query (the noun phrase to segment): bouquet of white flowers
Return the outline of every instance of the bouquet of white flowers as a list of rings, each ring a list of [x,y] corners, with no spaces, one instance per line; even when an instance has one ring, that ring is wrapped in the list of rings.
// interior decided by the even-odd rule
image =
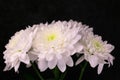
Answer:
[[[89,26],[84,25],[80,22],[79,22],[71,20],[69,21],[59,21],[55,22],[54,20],[51,24],[46,23],[46,24],[41,23],[25,29],[15,33],[15,35],[10,39],[8,44],[4,47],[7,49],[3,52],[6,66],[4,69],[4,71],[14,68],[15,72],[17,72],[21,62],[25,63],[28,66],[26,67],[32,66],[35,70],[40,79],[40,80],[44,80],[44,78],[39,74],[47,69],[47,68],[52,69],[54,69],[55,80],[63,80],[64,77],[60,78],[61,77],[57,76],[57,71],[65,72],[67,67],[68,66],[73,68],[74,62],[72,58],[72,55],[76,55],[76,59],[77,57],[78,59],[75,64],[76,65],[81,65],[80,63],[84,60],[86,60],[86,62],[81,71],[80,74],[79,80],[82,80],[83,73],[85,68],[87,64],[88,61],[90,65],[90,66],[94,68],[94,67],[98,66],[98,74],[100,74],[103,68],[104,64],[108,64],[109,66],[114,63],[113,62],[114,58],[110,53],[114,48],[114,46],[110,44],[107,43],[107,41],[103,41],[101,37],[102,36],[95,35],[93,32],[93,28],[89,28]],[[37,71],[35,64],[34,66],[34,61],[37,64],[40,71]]]

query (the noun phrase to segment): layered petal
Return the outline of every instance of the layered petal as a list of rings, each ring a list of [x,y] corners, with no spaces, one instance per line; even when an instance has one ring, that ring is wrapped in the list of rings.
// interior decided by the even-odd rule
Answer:
[[[83,47],[83,51],[82,49],[80,53],[79,51],[80,55],[82,52],[83,56],[78,59],[76,63],[76,65],[77,65],[83,61],[84,60],[88,61],[90,64],[90,66],[94,68],[98,65],[98,73],[99,75],[102,71],[104,64],[109,64],[110,67],[110,64],[113,64],[114,57],[110,54],[111,52],[114,48],[114,46],[110,44],[107,43],[107,41],[103,41],[101,36],[95,35],[94,34],[91,28],[87,27],[84,27],[80,33],[82,34],[82,37],[79,43],[81,43]]]
[[[104,64],[99,64],[98,67],[98,74],[100,74],[102,72]]]
[[[48,67],[51,69],[55,68],[55,67],[57,64],[57,59],[56,58],[52,59],[54,60],[48,61]]]
[[[46,62],[47,60],[47,64],[46,66],[51,69],[53,69],[57,65],[61,72],[64,72],[66,68],[66,64],[67,65],[72,67],[73,65],[73,61],[71,57],[73,55],[77,52],[82,50],[82,46],[80,43],[78,47],[78,43],[81,39],[81,34],[78,33],[81,31],[82,24],[78,22],[70,20],[70,21],[66,22],[68,21],[59,21],[55,22],[54,20],[51,24],[42,24],[42,23],[38,25],[34,25],[39,28],[38,29],[35,39],[33,41],[32,50],[33,54],[38,55],[38,58],[40,58],[36,61],[40,62],[39,59],[43,59],[43,57]],[[79,50],[78,48],[79,46]]]
[[[16,72],[17,72],[20,64],[20,62],[22,62],[28,65],[29,63],[30,65],[30,60],[28,54],[27,54],[31,48],[33,39],[36,33],[37,29],[36,27],[29,27],[24,30],[22,30],[20,31],[15,33],[15,35],[10,38],[12,39],[10,39],[8,44],[4,47],[6,47],[6,49],[3,54],[4,54],[4,57],[3,57],[5,60],[6,66],[4,70],[4,71],[9,70],[14,67],[15,71]]]
[[[66,70],[66,65],[64,60],[63,59],[59,59],[57,65],[60,71],[63,72]]]
[[[39,59],[38,66],[38,67],[42,73],[44,71],[48,68],[47,65],[47,61],[43,59]]]
[[[92,68],[93,67],[94,68],[95,67],[99,64],[98,61],[98,57],[97,57],[93,55],[92,55],[90,56],[89,56],[87,60],[88,60]]]

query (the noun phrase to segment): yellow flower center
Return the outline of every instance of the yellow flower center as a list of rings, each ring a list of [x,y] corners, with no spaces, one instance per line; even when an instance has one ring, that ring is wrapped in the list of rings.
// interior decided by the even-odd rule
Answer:
[[[18,52],[22,52],[22,50],[18,50]]]
[[[56,35],[55,33],[51,34],[47,36],[47,41],[49,41],[50,42],[55,40],[57,36]]]
[[[100,44],[102,43],[96,40],[92,42],[94,43],[93,44],[96,50],[102,50],[103,46],[104,45]]]

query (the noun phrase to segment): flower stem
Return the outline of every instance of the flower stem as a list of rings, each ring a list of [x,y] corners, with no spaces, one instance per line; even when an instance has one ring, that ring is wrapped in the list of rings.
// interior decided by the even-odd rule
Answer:
[[[32,66],[34,70],[38,76],[40,80],[44,80],[40,73],[39,72],[34,64],[34,63],[31,62]]]
[[[87,65],[87,63],[86,61],[82,68],[80,73],[79,80],[82,80],[83,74]]]
[[[55,69],[53,71],[55,78],[55,80],[59,80],[59,77],[60,73],[58,68],[56,66]]]
[[[59,80],[64,80],[65,77],[67,73],[67,71],[63,72],[65,73],[62,73]]]

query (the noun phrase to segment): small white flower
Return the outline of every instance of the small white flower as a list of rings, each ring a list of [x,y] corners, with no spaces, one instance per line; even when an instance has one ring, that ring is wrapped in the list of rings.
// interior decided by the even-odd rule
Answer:
[[[114,48],[114,46],[110,44],[107,44],[107,41],[102,41],[102,38],[100,36],[96,35],[94,35],[91,31],[90,33],[82,37],[84,38],[80,39],[82,40],[81,43],[82,43],[84,47],[82,52],[85,54],[77,60],[76,65],[83,61],[84,59],[88,61],[90,64],[92,68],[93,66],[93,68],[97,66],[98,64],[98,74],[100,74],[103,68],[104,63],[105,64],[109,64],[110,67],[110,64],[113,64],[113,60],[114,58],[110,53]]]
[[[72,68],[73,64],[73,61],[71,57],[71,56],[77,52],[82,50],[82,46],[79,45],[79,48],[77,42],[81,39],[81,35],[77,33],[79,32],[82,25],[80,24],[82,23],[78,23],[73,21],[65,22],[67,21],[60,22],[62,21],[57,21],[59,22],[52,22],[52,23],[48,25],[49,24],[45,24],[35,25],[38,27],[38,31],[34,40],[33,41],[33,49],[32,53],[36,55],[38,55],[38,66],[40,70],[40,71],[44,71],[48,68],[53,69],[57,64],[57,67],[61,70],[59,71],[64,72],[66,69],[66,65],[71,66]]]
[[[6,65],[5,69],[4,70],[4,71],[9,70],[14,67],[15,72],[17,72],[20,64],[20,62],[22,62],[26,64],[30,64],[30,61],[27,53],[30,49],[32,44],[32,41],[34,37],[37,30],[37,28],[33,27],[29,27],[29,28],[24,29],[26,30],[22,30],[18,32],[16,32],[14,36],[10,38],[12,39],[9,40],[9,42],[6,46],[5,45],[6,49],[4,52],[4,57]]]

